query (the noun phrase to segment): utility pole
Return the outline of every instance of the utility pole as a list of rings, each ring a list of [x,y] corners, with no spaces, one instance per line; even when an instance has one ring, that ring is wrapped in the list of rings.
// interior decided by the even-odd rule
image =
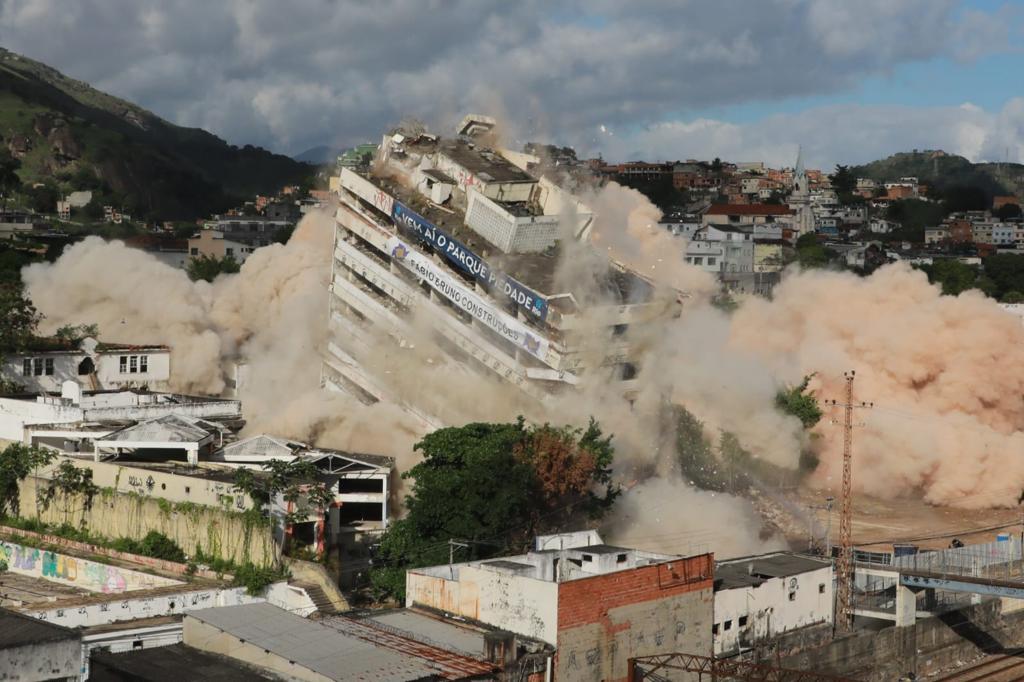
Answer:
[[[832,555],[831,542],[832,510],[835,497],[829,496],[826,499],[826,504],[825,508],[827,513],[826,542],[826,556],[831,560]]]
[[[468,548],[469,544],[457,541],[453,539],[448,539],[449,551],[449,566],[451,567],[454,562],[454,550],[456,547],[461,548]]]
[[[837,625],[840,630],[847,631],[852,629],[853,616],[852,513],[852,467],[853,409],[858,408],[870,407],[874,404],[864,402],[853,404],[853,384],[856,372],[852,370],[844,373],[845,385],[845,402],[839,403],[835,400],[828,401],[832,406],[844,408],[844,421],[843,475],[840,514],[840,550],[837,563]]]

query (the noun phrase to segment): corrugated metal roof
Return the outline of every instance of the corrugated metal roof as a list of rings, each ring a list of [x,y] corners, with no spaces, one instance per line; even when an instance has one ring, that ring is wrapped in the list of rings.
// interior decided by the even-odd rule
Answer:
[[[372,467],[387,468],[394,468],[394,458],[385,456],[350,452],[326,448],[314,447],[302,442],[278,437],[266,434],[259,434],[224,447],[222,453],[227,460],[288,458],[295,456],[305,456],[314,462],[326,456],[337,456]]]
[[[344,633],[335,628],[325,626],[265,603],[213,608],[189,612],[186,617],[194,618],[287,660],[337,681],[374,680],[400,682],[438,677],[438,669],[422,660]]]
[[[714,571],[715,589],[730,589],[747,586],[757,586],[769,579],[792,576],[829,567],[832,563],[825,559],[792,553],[779,553],[733,559],[723,562],[717,562]]]
[[[407,634],[411,639],[444,647],[468,656],[479,657],[485,655],[485,639],[483,630],[459,625],[411,609],[400,609],[373,613],[366,618]]]
[[[288,458],[294,455],[296,451],[305,447],[303,443],[289,441],[264,434],[260,434],[223,447],[223,452],[226,458],[260,458],[264,459],[283,458]]]
[[[204,420],[178,414],[172,414],[140,422],[96,440],[103,441],[162,442],[171,442],[190,443],[202,441],[217,432],[217,426]]]

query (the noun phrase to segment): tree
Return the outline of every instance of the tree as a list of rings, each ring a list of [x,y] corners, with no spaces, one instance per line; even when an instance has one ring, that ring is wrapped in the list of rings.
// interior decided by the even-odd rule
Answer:
[[[1024,303],[1024,293],[1014,290],[1003,294],[1000,298],[1001,303],[1016,304]]]
[[[777,408],[785,413],[798,418],[805,429],[810,429],[819,422],[823,414],[816,397],[808,391],[808,385],[814,374],[806,375],[800,384],[782,389],[777,392],[775,402]]]
[[[920,268],[928,274],[929,282],[941,285],[943,295],[958,295],[964,291],[975,288],[978,273],[975,267],[967,265],[954,258],[944,258],[936,260],[931,265],[924,265]]]
[[[423,460],[402,475],[413,482],[405,500],[407,515],[391,525],[384,535],[371,574],[371,584],[378,597],[400,598],[404,592],[405,568],[447,563],[453,538],[469,546],[459,550],[460,558],[483,558],[523,550],[535,534],[601,516],[611,507],[619,491],[611,482],[610,471],[613,455],[612,439],[603,435],[598,424],[592,420],[585,430],[545,425],[528,427],[520,417],[515,423],[495,424],[478,423],[442,429],[427,435],[414,448],[423,453]]]
[[[802,268],[807,269],[827,267],[831,259],[835,254],[834,252],[820,244],[816,234],[811,233],[800,236],[796,243],[796,253],[797,261]]]
[[[57,329],[55,333],[56,338],[69,344],[73,344],[85,338],[90,337],[94,338],[98,337],[99,333],[98,325],[94,324],[82,325],[64,325]]]
[[[279,549],[284,552],[287,532],[293,525],[307,520],[312,513],[321,516],[333,500],[333,494],[320,479],[320,470],[309,459],[296,459],[291,461],[273,460],[262,463],[263,473],[259,475],[247,468],[240,468],[235,472],[234,486],[238,491],[249,496],[255,508],[270,511],[266,508],[280,497],[285,506],[281,515],[283,538]]]
[[[837,164],[834,173],[829,176],[833,188],[837,195],[850,195],[856,190],[856,177],[848,165]]]
[[[0,195],[6,204],[7,197],[21,187],[21,180],[17,173],[21,165],[20,161],[16,158],[5,148],[0,148]]]
[[[1001,220],[1004,221],[1021,218],[1022,216],[1022,210],[1019,204],[1008,203],[1003,205],[995,211],[995,216]]]
[[[20,483],[31,473],[40,467],[48,465],[56,456],[54,452],[36,447],[17,443],[13,443],[0,452],[0,517],[9,515],[16,516],[20,515]]]
[[[981,187],[973,185],[953,185],[944,189],[941,194],[946,210],[950,212],[957,212],[979,210],[983,210],[989,207],[991,202],[991,196]]]
[[[36,213],[47,213],[52,214],[56,212],[57,208],[57,203],[61,198],[61,193],[58,187],[50,182],[45,182],[28,190],[29,205]]]
[[[230,256],[225,256],[222,260],[213,256],[203,255],[191,258],[188,264],[187,271],[190,279],[194,281],[201,280],[211,282],[221,274],[230,274],[239,272],[241,266]]]
[[[542,526],[561,525],[584,512],[591,518],[599,518],[610,508],[620,491],[611,481],[611,464],[614,454],[610,436],[605,438],[597,422],[592,417],[586,430],[546,425],[530,428],[525,436],[513,448],[514,457],[532,466],[539,484],[542,506],[534,506],[531,536]],[[595,493],[595,487],[601,490],[601,494]]]
[[[919,243],[924,242],[924,229],[929,226],[935,225],[941,222],[948,213],[942,204],[914,199],[906,199],[891,202],[886,211],[886,218],[901,223],[901,229],[887,235],[887,240],[892,241],[903,240]]]
[[[996,254],[983,259],[983,268],[985,275],[994,282],[996,295],[1001,297],[1012,291],[1024,292],[1024,254]]]
[[[81,511],[86,512],[91,510],[94,497],[99,493],[99,488],[92,480],[93,473],[91,469],[75,466],[70,460],[63,460],[58,467],[45,487],[37,493],[37,501],[43,511],[49,509],[55,498],[60,497],[65,524],[69,521],[70,516],[75,509],[74,505],[76,501],[80,500],[82,504]],[[86,523],[84,515],[81,521],[83,527]]]
[[[0,357],[3,353],[21,350],[29,343],[36,333],[37,327],[42,318],[32,303],[23,293],[23,288],[20,283],[0,283]]]

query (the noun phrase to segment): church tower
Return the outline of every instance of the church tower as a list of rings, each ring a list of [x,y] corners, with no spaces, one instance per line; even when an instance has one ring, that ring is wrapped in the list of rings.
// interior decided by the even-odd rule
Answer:
[[[815,232],[815,220],[813,210],[810,205],[810,197],[809,182],[807,178],[802,155],[802,148],[798,146],[798,154],[794,170],[792,191],[788,200],[788,205],[794,212],[793,228],[795,233],[794,237],[798,238],[803,235]]]

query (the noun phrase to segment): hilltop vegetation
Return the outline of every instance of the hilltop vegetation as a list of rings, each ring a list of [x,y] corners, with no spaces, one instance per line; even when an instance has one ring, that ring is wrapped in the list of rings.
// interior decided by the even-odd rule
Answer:
[[[17,172],[26,187],[43,182],[48,199],[71,190],[92,190],[100,201],[118,206],[138,217],[187,220],[221,211],[256,193],[271,193],[284,185],[306,182],[316,170],[310,165],[253,146],[236,147],[203,130],[176,126],[133,104],[104,93],[40,63],[0,48],[0,150],[21,161]]]
[[[928,185],[936,198],[947,198],[952,200],[962,197],[968,188],[977,189],[977,196],[972,203],[986,202],[981,208],[989,208],[993,196],[1017,193],[1024,189],[1024,165],[1014,164],[973,163],[963,157],[936,150],[901,152],[861,166],[850,167],[852,176],[869,178],[879,182],[895,181],[902,177],[911,176]],[[966,210],[971,207],[957,207],[952,210]]]

